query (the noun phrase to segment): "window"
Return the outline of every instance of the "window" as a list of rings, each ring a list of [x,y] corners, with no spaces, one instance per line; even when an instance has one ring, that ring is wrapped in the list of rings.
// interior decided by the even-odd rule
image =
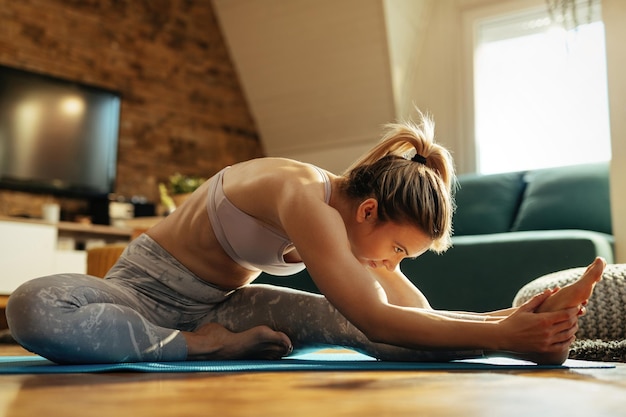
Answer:
[[[475,127],[478,171],[482,173],[504,172],[610,160],[610,138],[604,27],[600,19],[599,2],[595,2],[590,14],[580,10],[582,24],[574,29],[566,30],[562,24],[553,24],[545,7],[521,13],[484,19],[477,22],[476,42],[474,56]]]

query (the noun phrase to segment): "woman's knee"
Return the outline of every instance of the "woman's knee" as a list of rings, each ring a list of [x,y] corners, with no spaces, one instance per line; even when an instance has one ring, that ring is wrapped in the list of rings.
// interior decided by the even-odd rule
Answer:
[[[25,342],[39,334],[44,334],[52,322],[61,320],[61,313],[73,308],[77,308],[75,297],[72,293],[75,286],[72,282],[78,277],[71,274],[65,274],[36,278],[21,285],[10,295],[6,309],[6,317],[9,328],[14,338],[20,343]]]
[[[43,277],[31,280],[21,285],[10,295],[6,310],[7,317],[9,320],[18,319],[38,308],[42,302],[51,302],[50,297],[43,297],[43,294],[49,292],[51,285],[50,281],[55,277]]]

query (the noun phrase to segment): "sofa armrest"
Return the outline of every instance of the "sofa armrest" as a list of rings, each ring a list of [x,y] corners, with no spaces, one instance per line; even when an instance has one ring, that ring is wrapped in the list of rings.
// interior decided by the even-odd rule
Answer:
[[[472,236],[459,236],[453,238],[453,247],[440,256],[429,251],[415,260],[404,260],[401,266],[402,270],[426,296],[434,308],[439,309],[484,312],[510,307],[517,291],[527,283],[545,274],[575,267],[586,266],[597,256],[603,256],[609,264],[613,262],[613,237],[603,233],[579,230],[552,230],[550,231],[525,231]]]

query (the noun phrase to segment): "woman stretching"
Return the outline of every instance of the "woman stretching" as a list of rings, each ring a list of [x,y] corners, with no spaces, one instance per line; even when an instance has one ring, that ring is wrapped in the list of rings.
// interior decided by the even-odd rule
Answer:
[[[13,337],[26,348],[58,363],[98,363],[132,361],[167,361],[253,358],[276,359],[298,351],[341,345],[383,360],[441,361],[490,355],[507,355],[543,363],[563,363],[578,327],[577,319],[606,263],[598,258],[579,281],[559,291],[546,291],[519,307],[487,314],[434,311],[423,294],[400,272],[399,263],[405,258],[414,258],[428,250],[443,251],[450,246],[453,199],[451,191],[455,179],[450,154],[433,141],[433,123],[423,116],[419,124],[392,124],[380,143],[339,177],[311,165],[281,158],[260,158],[225,168],[202,185],[180,208],[131,243],[104,280],[80,274],[61,274],[35,279],[24,284],[10,296],[6,313]],[[250,285],[262,271],[277,275],[291,275],[306,267],[323,296],[270,285]]]

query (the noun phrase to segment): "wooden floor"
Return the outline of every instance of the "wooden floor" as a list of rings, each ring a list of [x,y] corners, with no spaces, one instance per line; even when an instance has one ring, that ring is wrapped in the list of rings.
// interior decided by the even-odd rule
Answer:
[[[587,417],[626,416],[626,364],[618,364],[616,369],[547,371],[449,372],[432,371],[374,372],[315,372],[228,374],[157,374],[127,373],[56,375],[0,375],[0,416],[39,416],[43,417],[98,416],[116,417],[127,416],[284,416],[297,417],[316,416],[429,416],[532,417],[583,416]],[[26,354],[15,346],[0,344],[0,356]]]

